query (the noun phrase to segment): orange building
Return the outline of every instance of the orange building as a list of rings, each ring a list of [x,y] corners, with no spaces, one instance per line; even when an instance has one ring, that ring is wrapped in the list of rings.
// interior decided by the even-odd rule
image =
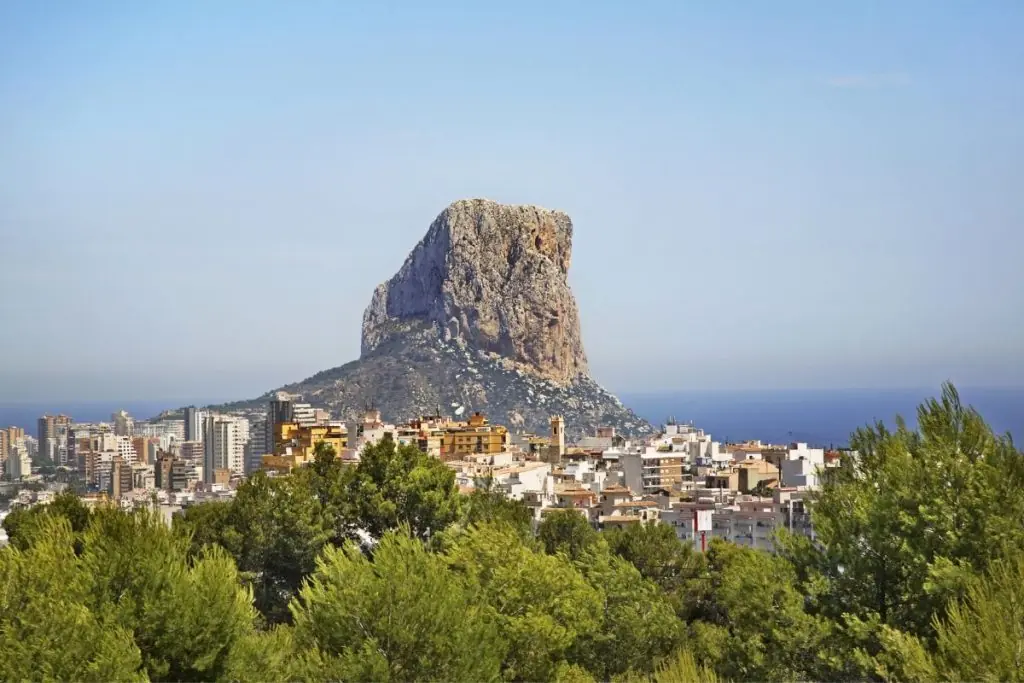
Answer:
[[[292,422],[286,422],[275,425],[274,436],[274,454],[264,455],[261,462],[263,469],[284,472],[311,462],[314,457],[316,446],[321,443],[326,443],[334,449],[336,455],[340,456],[342,452],[348,445],[348,437],[346,429],[338,424],[316,425],[302,425]]]

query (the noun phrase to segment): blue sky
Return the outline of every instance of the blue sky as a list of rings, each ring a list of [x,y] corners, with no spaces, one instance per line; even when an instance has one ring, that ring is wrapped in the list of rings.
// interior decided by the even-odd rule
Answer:
[[[357,357],[361,315],[374,286],[394,272],[440,210],[454,199],[479,196],[567,210],[576,225],[571,281],[580,305],[587,351],[597,380],[616,390],[935,386],[948,377],[963,385],[1024,385],[1024,40],[1024,4],[1017,2],[518,2],[514,3],[261,1],[40,2],[8,0],[0,12],[0,400],[243,398]]]

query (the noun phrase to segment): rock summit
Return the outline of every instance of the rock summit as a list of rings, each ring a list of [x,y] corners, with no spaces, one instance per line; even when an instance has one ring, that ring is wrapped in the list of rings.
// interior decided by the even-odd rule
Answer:
[[[439,214],[396,274],[376,288],[363,317],[360,359],[282,388],[344,417],[372,405],[388,420],[399,422],[438,411],[461,416],[478,410],[514,430],[547,433],[551,415],[563,415],[569,434],[593,434],[598,426],[610,426],[625,434],[648,433],[651,427],[590,378],[582,340],[577,304],[566,280],[571,261],[573,226],[567,214],[534,206],[503,205],[486,199],[456,200]]]

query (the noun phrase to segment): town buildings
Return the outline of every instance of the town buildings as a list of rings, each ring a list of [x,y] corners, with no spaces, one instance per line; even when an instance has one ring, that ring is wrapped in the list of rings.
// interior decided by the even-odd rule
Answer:
[[[224,415],[187,408],[183,419],[138,424],[122,411],[113,415],[113,424],[76,424],[65,416],[44,416],[38,421],[43,452],[62,459],[79,474],[91,495],[102,496],[126,506],[158,504],[169,511],[203,500],[230,497],[241,479],[261,469],[276,476],[311,463],[319,444],[328,444],[345,463],[357,463],[363,448],[387,438],[417,448],[453,470],[458,488],[466,493],[481,485],[525,504],[537,524],[554,510],[572,509],[597,529],[623,528],[635,524],[663,524],[671,527],[679,539],[701,550],[714,537],[761,550],[773,550],[778,529],[814,537],[806,503],[820,485],[823,469],[838,463],[837,455],[803,443],[773,445],[754,442],[723,444],[695,425],[669,421],[657,436],[639,440],[625,438],[605,427],[573,444],[567,443],[565,419],[553,414],[548,435],[515,434],[478,412],[457,420],[439,414],[420,416],[400,425],[385,423],[379,411],[369,409],[348,422],[331,421],[329,413],[282,393],[269,400],[265,416]],[[32,476],[29,440],[17,429],[0,430],[0,459],[6,479]]]

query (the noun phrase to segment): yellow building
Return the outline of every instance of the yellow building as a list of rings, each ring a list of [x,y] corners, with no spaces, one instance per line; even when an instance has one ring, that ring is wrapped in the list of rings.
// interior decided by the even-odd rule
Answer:
[[[440,455],[443,460],[457,459],[464,455],[477,454],[492,454],[504,452],[509,445],[510,439],[507,427],[489,424],[485,416],[478,412],[471,415],[468,421],[459,423],[449,423],[440,425]]]
[[[291,422],[283,422],[275,426],[273,455],[264,455],[262,459],[262,468],[270,470],[286,472],[293,468],[307,464],[313,460],[316,447],[319,443],[325,443],[331,446],[338,457],[348,445],[347,431],[340,425],[301,425]]]

